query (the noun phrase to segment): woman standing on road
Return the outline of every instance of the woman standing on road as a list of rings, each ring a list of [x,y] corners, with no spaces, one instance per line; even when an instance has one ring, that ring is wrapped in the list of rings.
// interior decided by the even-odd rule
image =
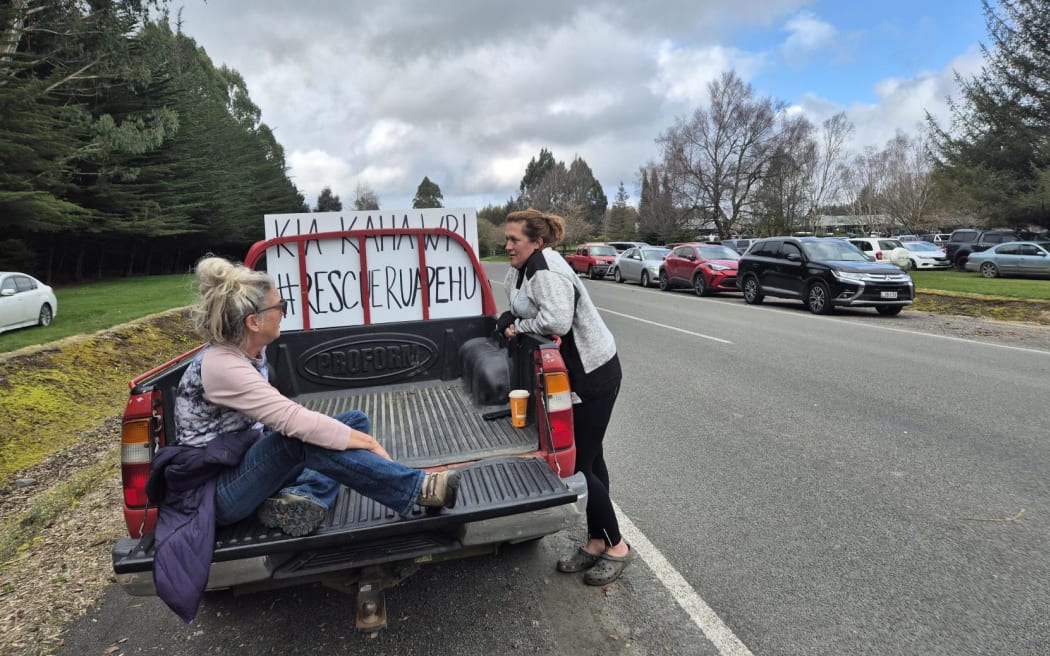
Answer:
[[[278,337],[286,306],[269,275],[217,257],[206,257],[196,267],[200,294],[192,312],[193,324],[209,341],[189,364],[179,384],[175,404],[176,445],[161,448],[153,462],[147,491],[152,502],[159,505],[154,573],[158,594],[185,622],[193,619],[206,584],[214,546],[215,526],[237,523],[259,510],[262,517],[300,534],[312,531],[328,512],[310,512],[317,503],[291,489],[277,499],[268,499],[285,486],[310,487],[324,482],[344,485],[404,515],[415,506],[452,507],[456,501],[460,473],[454,469],[430,474],[395,463],[373,436],[361,430],[369,424],[362,413],[338,419],[309,410],[282,395],[269,382],[264,348]]]
[[[505,282],[511,309],[500,317],[498,329],[510,339],[520,332],[561,336],[561,354],[568,369],[572,391],[580,399],[573,408],[576,449],[576,471],[584,473],[588,486],[587,525],[588,540],[572,554],[558,561],[557,570],[569,573],[587,570],[583,581],[590,585],[605,585],[617,579],[635,555],[621,535],[609,492],[609,474],[604,460],[602,443],[620,387],[621,369],[613,337],[598,313],[581,281],[562,257],[553,249],[565,235],[562,217],[528,209],[508,214],[505,226],[506,248],[511,263]]]

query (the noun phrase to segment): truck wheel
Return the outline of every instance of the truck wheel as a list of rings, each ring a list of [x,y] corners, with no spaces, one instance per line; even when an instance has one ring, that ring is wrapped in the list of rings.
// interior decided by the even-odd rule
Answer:
[[[587,271],[588,277],[592,280],[596,280],[605,277],[597,275],[593,266],[589,266]]]
[[[819,281],[811,284],[806,293],[805,301],[807,306],[812,313],[822,315],[831,314],[834,310],[830,297],[830,291],[828,287],[824,282]]]
[[[624,283],[625,281],[618,267],[614,269],[614,278],[617,283]]]
[[[659,287],[661,291],[671,291],[671,285],[666,271],[661,270],[659,274]]]
[[[983,277],[988,278],[993,278],[998,277],[999,273],[997,267],[994,263],[990,262],[983,262],[980,267],[980,272]]]
[[[968,254],[958,254],[955,259],[954,264],[956,269],[960,271],[966,271],[966,263],[968,259]]]
[[[744,278],[742,289],[743,296],[746,303],[751,304],[761,304],[764,298],[759,289],[759,284],[757,279],[754,275],[749,275]]]
[[[647,271],[643,271],[641,275],[640,282],[641,286],[646,288],[650,287],[651,282]]]

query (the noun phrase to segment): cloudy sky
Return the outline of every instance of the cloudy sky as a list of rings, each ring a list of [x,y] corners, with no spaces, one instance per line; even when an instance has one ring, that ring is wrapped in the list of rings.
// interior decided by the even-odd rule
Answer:
[[[362,2],[358,0],[172,0],[173,14],[181,8],[182,30],[204,48],[215,62],[239,71],[286,152],[290,174],[311,205],[322,188],[329,185],[349,208],[359,182],[377,191],[383,209],[406,209],[424,175],[440,185],[447,207],[479,207],[515,196],[527,162],[544,147],[568,164],[577,154],[587,160],[611,200],[621,180],[636,205],[638,167],[660,157],[654,139],[679,117],[706,103],[706,85],[723,71],[733,70],[759,93],[797,108],[817,123],[842,110],[856,127],[852,147],[881,146],[899,130],[916,132],[926,111],[946,117],[945,97],[957,94],[954,72],[969,76],[980,68],[979,42],[986,37],[979,0],[666,0],[516,1],[476,0]]]

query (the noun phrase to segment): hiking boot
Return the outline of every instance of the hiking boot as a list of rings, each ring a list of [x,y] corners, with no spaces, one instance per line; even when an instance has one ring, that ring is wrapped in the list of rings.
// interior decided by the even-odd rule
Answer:
[[[275,497],[268,498],[260,507],[257,512],[258,519],[266,526],[272,528],[279,528],[286,534],[297,537],[309,534],[322,524],[327,515],[327,507],[307,497],[288,493],[283,493]]]
[[[426,473],[421,488],[417,502],[421,506],[432,508],[451,508],[456,504],[461,474],[458,470],[451,469],[433,473]]]

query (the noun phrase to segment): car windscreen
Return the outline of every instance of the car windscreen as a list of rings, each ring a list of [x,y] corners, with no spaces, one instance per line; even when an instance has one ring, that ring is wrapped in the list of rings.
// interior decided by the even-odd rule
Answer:
[[[911,251],[920,252],[942,252],[941,248],[929,242],[923,241],[907,241],[901,243],[905,248]]]
[[[663,260],[670,251],[669,249],[642,249],[643,259],[648,260]]]
[[[846,261],[864,262],[871,261],[857,247],[847,242],[836,239],[829,239],[825,241],[804,242],[802,246],[807,258],[815,260]]]
[[[611,247],[606,247],[592,247],[589,249],[590,255],[595,256],[595,255],[606,256],[616,256],[618,253],[615,248]]]
[[[713,260],[739,260],[740,254],[735,250],[725,246],[720,245],[718,246],[703,246],[699,248],[699,253],[704,259]]]

